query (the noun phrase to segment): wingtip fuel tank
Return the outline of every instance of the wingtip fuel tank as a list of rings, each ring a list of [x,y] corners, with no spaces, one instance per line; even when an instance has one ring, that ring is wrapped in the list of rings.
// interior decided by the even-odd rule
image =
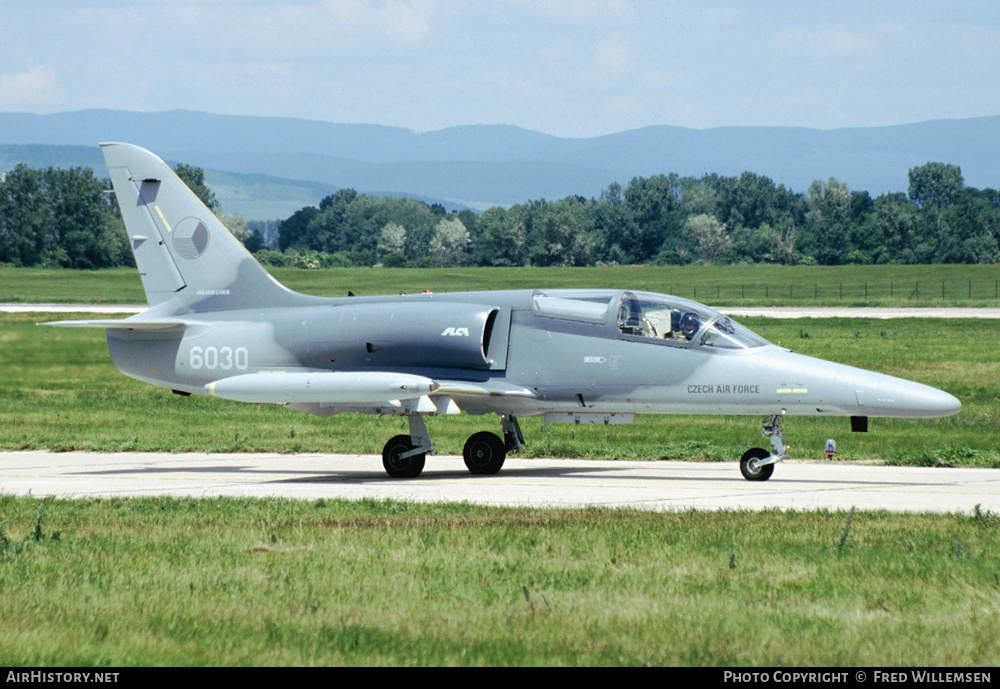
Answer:
[[[204,386],[208,395],[249,403],[301,404],[311,403],[375,404],[388,400],[404,400],[418,398],[432,393],[440,387],[432,380],[423,376],[389,372],[310,371],[306,372],[270,372],[248,373],[219,379]]]

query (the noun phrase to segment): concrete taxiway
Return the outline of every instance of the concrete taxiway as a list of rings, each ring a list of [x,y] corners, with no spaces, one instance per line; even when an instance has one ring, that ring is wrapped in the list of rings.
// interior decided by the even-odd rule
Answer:
[[[682,510],[851,509],[970,514],[977,507],[1000,513],[1000,471],[987,469],[889,467],[843,462],[790,461],[777,465],[773,479],[755,484],[741,478],[737,463],[611,461],[509,458],[502,471],[493,477],[468,474],[459,456],[431,456],[422,475],[416,479],[396,480],[385,476],[379,455],[272,454],[58,453],[33,451],[0,453],[0,492],[10,495],[68,498],[131,496],[256,497],[379,499],[424,502],[464,502],[504,506],[630,508],[655,511]]]

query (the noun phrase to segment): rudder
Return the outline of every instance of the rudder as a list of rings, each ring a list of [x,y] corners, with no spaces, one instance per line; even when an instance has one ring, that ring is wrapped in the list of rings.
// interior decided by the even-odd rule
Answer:
[[[288,290],[267,273],[204,204],[159,157],[137,146],[119,143],[101,143],[102,149],[150,307],[172,301],[165,309],[173,313],[296,305],[313,299]]]

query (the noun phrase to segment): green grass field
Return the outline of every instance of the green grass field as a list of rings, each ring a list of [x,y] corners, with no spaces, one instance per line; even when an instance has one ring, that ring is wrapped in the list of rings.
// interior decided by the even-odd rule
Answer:
[[[0,497],[0,664],[39,666],[227,665],[443,665],[968,666],[1000,663],[1000,561],[997,550],[1000,516],[985,510],[962,515],[906,516],[883,513],[719,512],[647,513],[624,510],[542,510],[373,502],[214,499],[48,500]]]
[[[321,296],[345,296],[349,290],[360,295],[431,291],[578,287],[601,288],[627,288],[672,294],[713,305],[813,305],[926,306],[931,305],[1000,306],[1000,265],[937,265],[933,266],[844,266],[840,267],[722,266],[659,267],[655,266],[618,266],[583,268],[492,268],[402,269],[350,268],[319,270],[275,268],[270,271],[281,282],[294,290]],[[0,266],[0,302],[49,303],[146,303],[137,271],[130,269],[86,271]]]

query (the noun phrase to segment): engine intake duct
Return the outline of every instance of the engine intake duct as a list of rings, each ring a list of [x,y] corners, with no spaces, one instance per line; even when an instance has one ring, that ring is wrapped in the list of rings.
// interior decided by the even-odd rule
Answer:
[[[489,369],[504,368],[509,326],[509,314],[504,325],[498,307],[463,303],[432,303],[415,304],[397,303],[348,305],[334,309],[329,320],[322,325],[329,338],[320,344],[337,367],[419,367]]]

